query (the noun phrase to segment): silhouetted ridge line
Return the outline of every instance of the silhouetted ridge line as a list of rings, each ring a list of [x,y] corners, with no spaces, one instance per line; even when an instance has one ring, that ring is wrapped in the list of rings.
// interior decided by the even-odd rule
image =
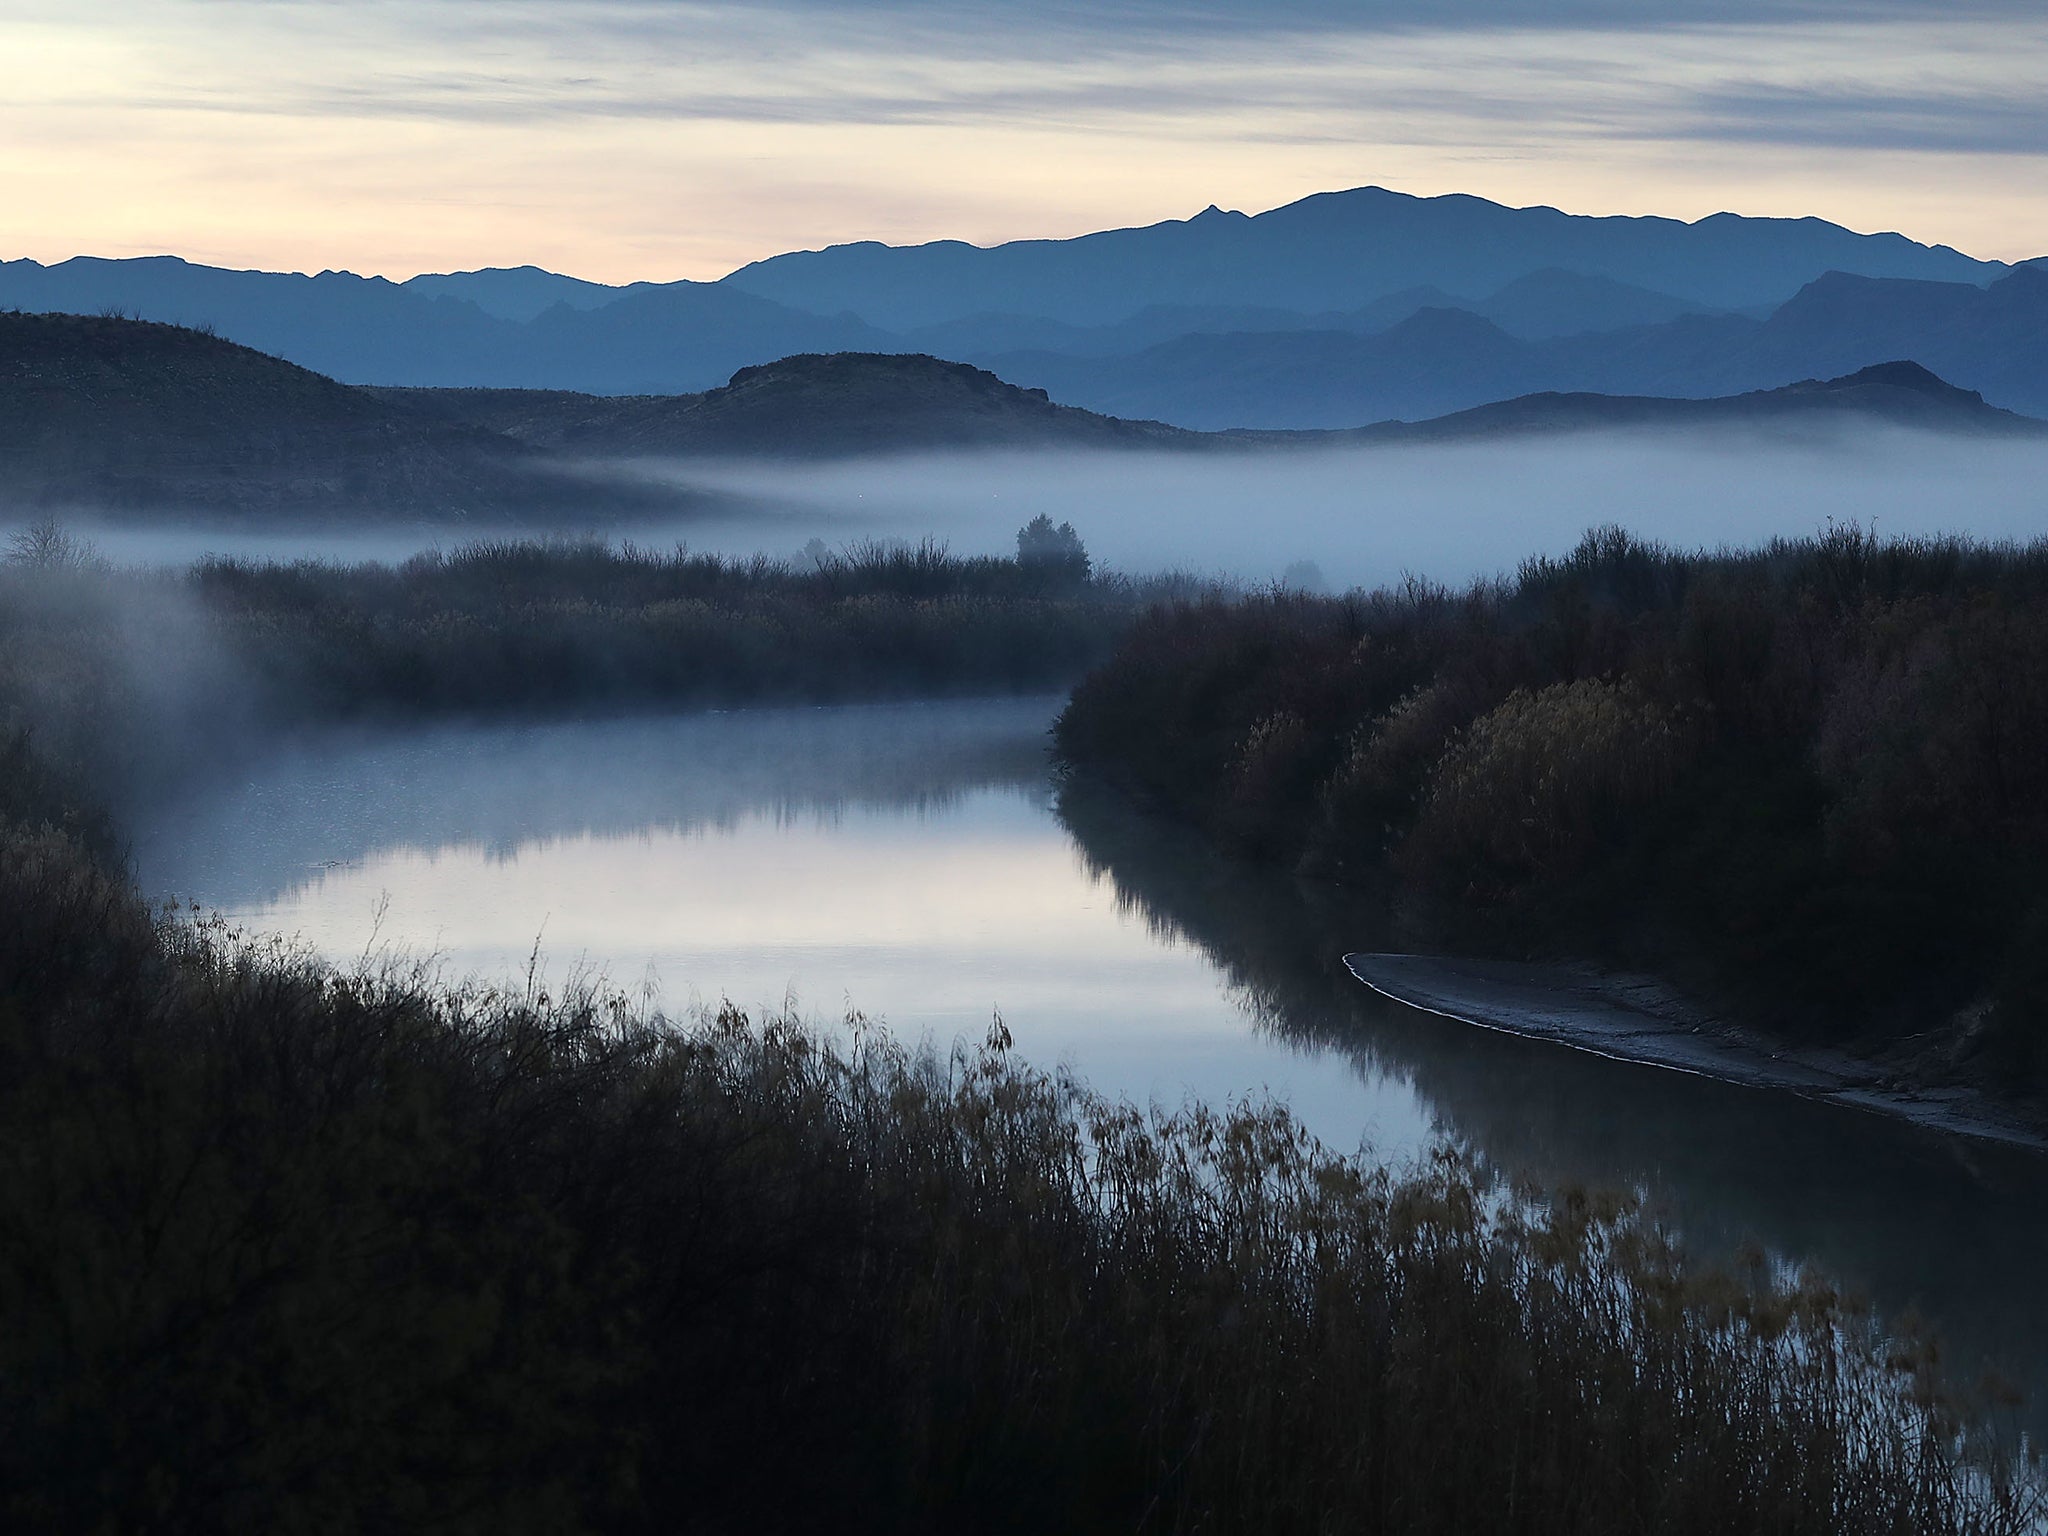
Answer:
[[[1526,394],[1555,391],[1707,398],[1838,374],[1907,355],[2006,408],[2048,415],[2048,268],[1987,262],[1892,235],[1861,235],[1818,220],[1594,218],[1457,196],[1424,199],[1366,187],[1308,198],[1255,216],[1211,209],[1183,221],[981,248],[957,240],[900,248],[868,242],[769,258],[714,282],[595,283],[527,266],[424,275],[399,283],[345,273],[230,272],[169,257],[0,262],[0,305],[197,324],[346,382],[409,387],[540,388],[612,395],[674,395],[718,388],[738,369],[801,353],[923,353],[971,363],[1099,414],[1196,428],[1331,429],[1384,418],[1413,420]],[[1466,312],[1496,327],[1394,329],[1428,307]]]
[[[1840,377],[1710,400],[1542,392],[1416,423],[1390,422],[1333,432],[1198,432],[1079,409],[970,365],[915,354],[801,354],[738,370],[727,384],[695,395],[615,397],[560,391],[370,389],[350,386],[197,330],[114,318],[0,314],[0,492],[20,507],[137,513],[159,511],[570,521],[687,510],[710,498],[633,478],[608,467],[645,459],[799,459],[969,449],[1238,450],[1481,438],[1602,428],[1764,426],[1865,419],[1954,432],[2027,436],[2048,427],[1992,406],[1914,362],[1892,361]],[[1479,318],[1435,310],[1409,324],[1490,329]]]
[[[1193,445],[1200,435],[1154,422],[1126,421],[1054,403],[1043,390],[1019,388],[980,368],[923,355],[843,353],[798,355],[738,370],[723,387],[692,395],[616,397],[525,391],[374,391],[382,398],[511,435],[529,444],[580,455],[807,457],[944,448],[1030,446],[1100,447]]]
[[[0,314],[0,491],[17,506],[130,512],[163,509],[248,513],[429,515],[453,519],[681,505],[678,495],[566,478],[532,450],[498,432],[413,410],[198,329],[116,317]]]

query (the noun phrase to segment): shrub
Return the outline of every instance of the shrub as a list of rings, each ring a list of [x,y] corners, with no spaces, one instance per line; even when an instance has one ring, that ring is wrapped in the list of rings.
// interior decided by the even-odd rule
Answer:
[[[1684,731],[1669,710],[1645,698],[1633,684],[1586,679],[1533,691],[1520,688],[1454,738],[1430,774],[1414,827],[1399,853],[1404,870],[1422,880],[1470,890],[1513,889],[1533,881],[1561,880],[1579,872],[1618,835],[1624,815],[1669,793],[1689,753]]]

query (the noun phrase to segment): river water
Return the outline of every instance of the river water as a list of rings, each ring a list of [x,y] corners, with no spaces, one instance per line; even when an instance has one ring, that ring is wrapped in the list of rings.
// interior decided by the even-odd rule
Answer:
[[[675,1012],[728,999],[751,1010],[792,1007],[830,1027],[854,1009],[941,1049],[982,1039],[998,1011],[1026,1060],[1068,1064],[1099,1091],[1145,1103],[1276,1095],[1329,1145],[1405,1162],[1445,1138],[1498,1167],[1545,1180],[1643,1189],[1700,1250],[1720,1255],[1751,1239],[1788,1265],[1815,1265],[1895,1317],[1914,1309],[1937,1323],[1959,1375],[1994,1365],[2030,1390],[2032,1424],[2048,1426],[2048,1156],[1951,1137],[1866,1113],[1468,1028],[1377,998],[1342,972],[1341,953],[1384,946],[1378,914],[1335,891],[1232,865],[1088,787],[1055,785],[1044,736],[1059,701],[1033,700],[750,711],[611,721],[447,727],[312,742],[140,816],[133,856],[145,890],[218,910],[249,930],[293,934],[340,962],[395,952],[486,980],[594,972]]]

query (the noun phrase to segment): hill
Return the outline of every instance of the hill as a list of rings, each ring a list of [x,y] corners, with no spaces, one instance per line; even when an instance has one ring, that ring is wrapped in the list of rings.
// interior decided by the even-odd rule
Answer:
[[[1519,397],[1415,423],[1386,422],[1327,438],[1363,442],[1472,440],[1517,435],[1646,428],[1685,429],[1737,426],[1775,429],[1825,426],[1854,420],[1942,432],[1987,436],[2048,438],[2048,423],[1990,406],[1977,391],[1959,390],[1916,362],[1894,361],[1828,380],[1807,380],[1781,388],[1703,399],[1546,392]]]
[[[533,451],[501,434],[403,409],[308,370],[193,329],[113,318],[0,314],[0,493],[16,506],[133,511],[170,507],[232,513],[370,513],[445,517],[537,515],[655,505],[658,492],[602,485],[567,475]]]
[[[720,389],[680,396],[611,397],[553,391],[373,390],[377,398],[569,455],[613,457],[707,456],[812,457],[939,448],[1028,446],[1099,447],[1185,446],[1202,441],[1199,435],[1153,422],[1123,420],[1053,403],[1043,391],[1018,388],[982,369],[920,355],[842,353],[794,356],[739,371]]]
[[[2048,424],[1988,405],[1977,392],[1955,388],[1915,362],[1897,360],[1841,377],[1710,399],[1537,392],[1415,422],[1387,421],[1342,430],[1197,432],[1065,407],[981,370],[920,355],[797,356],[740,372],[722,389],[684,396],[606,397],[555,391],[383,389],[366,392],[417,414],[503,435],[532,449],[576,459],[696,457],[826,458],[947,448],[1024,447],[1217,451],[1465,439],[1621,428],[1794,427],[1857,419],[1952,433],[2023,436],[2048,433]],[[1444,317],[1453,326],[1485,323],[1453,312]]]

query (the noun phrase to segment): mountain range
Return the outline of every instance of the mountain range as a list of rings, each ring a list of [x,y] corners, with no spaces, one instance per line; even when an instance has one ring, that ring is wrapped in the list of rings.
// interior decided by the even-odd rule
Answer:
[[[1979,436],[2048,437],[2048,423],[1988,405],[1979,393],[1954,387],[1918,363],[1897,360],[1831,379],[1708,399],[1620,396],[1585,392],[1533,394],[1418,422],[1384,421],[1346,430],[1196,432],[1153,421],[1119,419],[1051,403],[1042,390],[1020,388],[980,369],[925,356],[839,354],[794,357],[740,371],[726,387],[694,395],[638,397],[596,396],[554,391],[371,389],[369,395],[440,420],[505,435],[523,445],[583,460],[726,458],[837,458],[938,449],[1034,447],[1238,452],[1414,442],[1472,441],[1565,432],[1740,427],[1788,430],[1863,422]]]
[[[1829,377],[1906,356],[2003,407],[2031,414],[2048,413],[2048,268],[2016,268],[1988,286],[1825,274],[1763,319],[1734,314],[1686,314],[1659,324],[1528,340],[1467,309],[1428,307],[1374,335],[1322,329],[1186,335],[1121,357],[1091,358],[1036,351],[976,357],[982,365],[1069,403],[1114,414],[1154,417],[1194,428],[1335,428],[1388,418],[1417,419],[1535,392],[1585,392],[1703,398]]]
[[[691,394],[720,386],[738,370],[793,354],[922,353],[979,365],[1078,407],[1202,428],[1351,426],[1381,417],[1420,418],[1529,392],[1599,391],[1700,397],[1774,387],[1910,355],[2012,410],[2048,412],[2048,266],[1994,263],[1894,235],[1862,235],[1819,220],[1595,218],[1458,196],[1426,198],[1367,188],[1315,196],[1253,217],[1210,209],[1193,218],[1060,240],[894,247],[865,242],[773,257],[714,281],[602,285],[529,267],[424,275],[400,282],[333,271],[313,275],[232,271],[167,257],[0,262],[0,308],[141,317],[198,326],[352,384],[539,389],[622,395]]]

